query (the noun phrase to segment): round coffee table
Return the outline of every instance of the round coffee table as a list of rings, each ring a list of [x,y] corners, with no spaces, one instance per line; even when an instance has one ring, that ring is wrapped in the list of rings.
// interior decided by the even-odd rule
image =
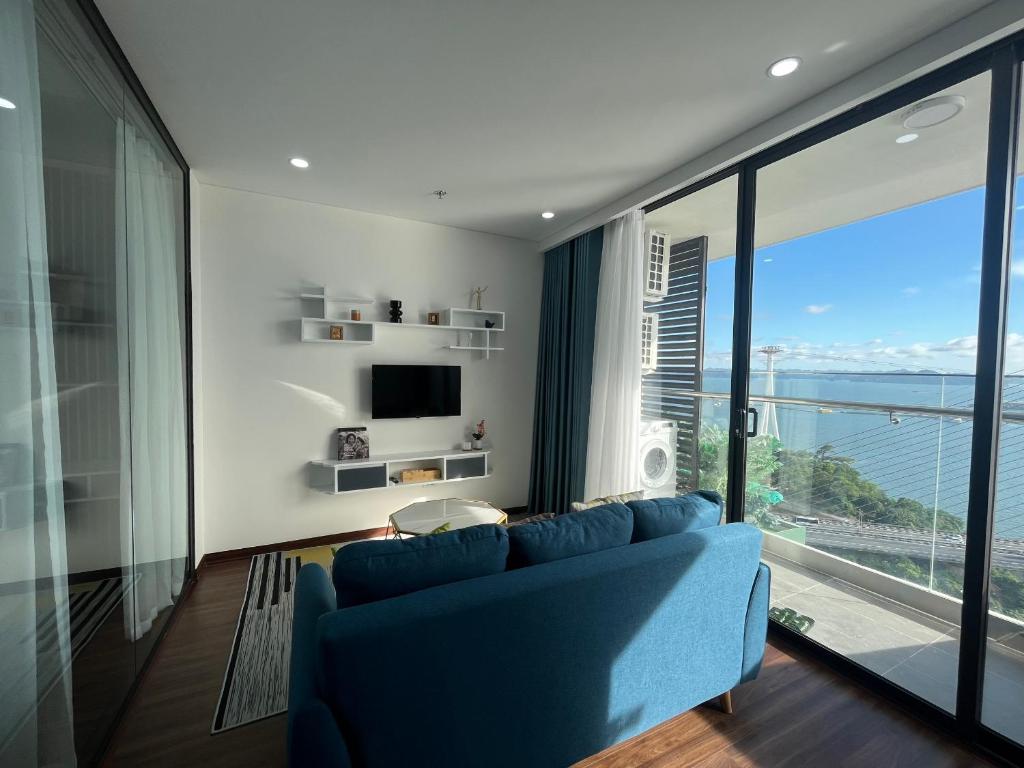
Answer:
[[[506,513],[487,502],[455,498],[415,502],[389,515],[389,527],[393,536],[430,534],[442,528],[446,531],[459,529],[485,523],[504,524],[508,519]]]

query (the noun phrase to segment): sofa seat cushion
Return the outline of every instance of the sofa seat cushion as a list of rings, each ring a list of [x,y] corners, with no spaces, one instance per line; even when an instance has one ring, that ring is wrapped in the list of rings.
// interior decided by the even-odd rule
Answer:
[[[724,505],[720,495],[713,491],[699,491],[678,497],[628,501],[627,505],[633,512],[634,520],[632,542],[646,541],[668,535],[692,531],[717,525],[720,521]]]
[[[633,525],[633,514],[626,505],[613,503],[566,515],[557,515],[551,519],[528,523],[508,529],[509,545],[508,568],[512,569],[561,559],[626,545],[631,541]]]
[[[405,539],[360,541],[340,548],[333,561],[332,578],[337,596],[337,608],[341,608],[373,602],[444,584],[498,573],[505,570],[509,549],[508,535],[502,525],[484,524],[448,532]]]

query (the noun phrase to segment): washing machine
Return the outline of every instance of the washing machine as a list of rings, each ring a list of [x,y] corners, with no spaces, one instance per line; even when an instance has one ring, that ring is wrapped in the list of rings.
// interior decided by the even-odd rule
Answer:
[[[676,452],[677,430],[675,423],[671,421],[651,420],[642,420],[640,424],[640,479],[645,498],[676,497]]]

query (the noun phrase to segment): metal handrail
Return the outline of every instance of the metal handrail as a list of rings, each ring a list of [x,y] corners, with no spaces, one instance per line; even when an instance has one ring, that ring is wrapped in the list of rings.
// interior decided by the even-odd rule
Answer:
[[[751,394],[749,399],[753,401],[766,402],[785,405],[798,405],[812,407],[826,407],[870,411],[877,411],[909,415],[939,417],[953,417],[973,419],[974,409],[907,405],[834,400],[815,400],[804,398],[783,397],[776,395],[759,395]],[[687,397],[726,400],[730,397],[728,393],[719,393],[683,390],[663,387],[651,387],[647,392],[654,394],[665,392]],[[1015,423],[1024,423],[1024,414],[1003,412],[1002,417],[1005,421]]]

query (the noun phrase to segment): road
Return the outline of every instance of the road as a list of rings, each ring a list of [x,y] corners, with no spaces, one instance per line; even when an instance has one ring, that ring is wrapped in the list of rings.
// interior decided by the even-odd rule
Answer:
[[[901,555],[926,560],[932,557],[933,539],[932,532],[887,526],[833,521],[821,519],[819,523],[802,524],[806,529],[806,544],[816,548],[826,547],[884,554]],[[996,539],[993,545],[992,561],[995,566],[1014,569],[1024,569],[1024,540]],[[938,533],[934,541],[934,553],[937,561],[963,564],[966,538],[962,535]]]

